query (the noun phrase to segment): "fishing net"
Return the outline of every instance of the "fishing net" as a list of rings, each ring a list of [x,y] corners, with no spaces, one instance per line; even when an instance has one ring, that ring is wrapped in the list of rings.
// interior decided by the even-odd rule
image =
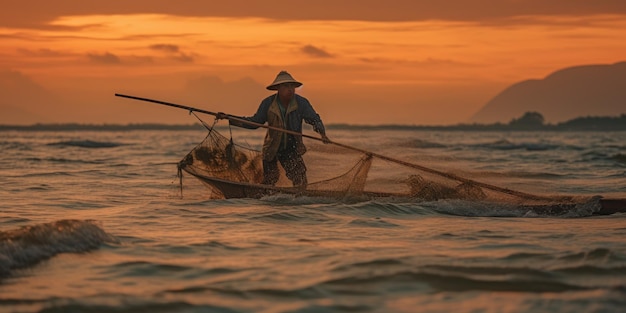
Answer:
[[[179,163],[179,171],[187,173],[197,178],[207,186],[215,198],[231,198],[250,197],[257,198],[272,194],[281,193],[350,199],[395,198],[406,198],[416,201],[437,201],[447,199],[455,199],[482,202],[493,202],[523,205],[539,205],[570,204],[580,201],[569,197],[553,197],[535,195],[499,186],[441,171],[412,162],[386,156],[382,153],[371,152],[334,142],[328,144],[306,137],[302,138],[308,150],[303,156],[307,169],[308,185],[304,188],[294,187],[282,168],[278,182],[272,186],[261,184],[263,177],[262,154],[258,149],[239,142],[233,137],[231,128],[229,137],[222,135],[214,126],[210,126],[203,122],[208,131],[206,138],[186,155]]]
[[[322,144],[320,138],[298,133],[309,150],[303,157],[307,168],[306,179],[309,183],[304,186],[294,187],[281,169],[277,183],[271,185],[263,184],[263,162],[260,147],[241,144],[230,127],[230,138],[225,137],[214,127],[218,120],[210,127],[194,113],[197,112],[220,116],[216,113],[178,104],[126,95],[116,94],[116,96],[160,104],[187,110],[197,118],[209,132],[206,138],[186,155],[177,165],[182,195],[184,173],[192,175],[208,187],[210,198],[257,198],[280,193],[302,196],[330,197],[334,199],[369,199],[382,198],[413,202],[446,201],[438,203],[437,208],[444,208],[440,203],[456,205],[461,201],[486,208],[530,210],[533,214],[566,215],[572,212],[584,212],[581,216],[596,214],[611,214],[625,211],[626,199],[604,199],[600,196],[554,196],[523,192],[506,186],[512,184],[487,182],[463,171],[441,171],[431,164],[426,165],[422,158],[415,160],[410,154],[404,155],[397,148],[392,158],[384,153],[364,150],[336,142]],[[250,123],[236,117],[240,123]],[[357,134],[358,141],[362,142],[361,134]],[[264,125],[255,125],[264,128],[271,128]]]

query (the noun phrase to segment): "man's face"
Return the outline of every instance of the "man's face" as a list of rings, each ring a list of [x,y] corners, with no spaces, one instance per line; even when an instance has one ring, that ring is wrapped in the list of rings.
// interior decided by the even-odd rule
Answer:
[[[295,93],[295,89],[297,85],[298,84],[292,83],[283,83],[278,86],[278,93],[281,98],[286,99],[290,99]]]

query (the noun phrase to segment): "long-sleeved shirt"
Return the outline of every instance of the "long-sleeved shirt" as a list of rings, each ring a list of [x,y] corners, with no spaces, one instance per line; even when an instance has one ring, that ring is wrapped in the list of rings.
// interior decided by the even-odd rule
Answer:
[[[269,126],[281,128],[300,133],[302,132],[302,123],[303,121],[313,126],[314,131],[325,136],[325,128],[321,119],[307,99],[299,95],[295,94],[286,110],[282,114],[277,94],[275,94],[264,99],[259,106],[257,111],[252,117],[240,117],[244,119],[259,124],[263,124],[267,123]],[[288,141],[287,139],[289,135],[278,130],[268,129],[265,138],[263,146],[263,155],[264,159],[269,160],[273,159],[279,151],[284,148]],[[295,143],[295,147],[298,153],[302,154],[306,151],[301,136],[293,136]],[[245,128],[254,129],[260,127],[235,121],[230,121],[231,125]]]

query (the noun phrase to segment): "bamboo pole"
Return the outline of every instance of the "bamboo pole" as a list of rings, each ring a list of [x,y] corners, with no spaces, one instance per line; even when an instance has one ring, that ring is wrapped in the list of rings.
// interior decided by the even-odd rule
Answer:
[[[271,129],[290,134],[324,142],[329,144],[333,144],[344,148],[349,149],[373,156],[383,160],[402,165],[464,183],[472,184],[480,187],[526,199],[537,200],[552,200],[549,198],[522,192],[500,187],[469,179],[464,178],[453,174],[440,171],[416,164],[404,161],[366,150],[354,147],[330,140],[326,141],[321,138],[312,136],[289,130],[264,124],[257,123],[231,115],[227,115],[226,119],[237,122],[242,123],[261,128]],[[218,117],[218,113],[210,111],[173,103],[163,101],[140,97],[121,94],[116,93],[115,96],[120,97],[149,102],[184,109],[190,112],[198,112]]]

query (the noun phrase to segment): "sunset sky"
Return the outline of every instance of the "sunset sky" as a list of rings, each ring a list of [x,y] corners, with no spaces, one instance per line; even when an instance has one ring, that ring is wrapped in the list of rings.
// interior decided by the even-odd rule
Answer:
[[[195,123],[185,111],[114,97],[115,92],[150,98],[239,115],[252,115],[262,98],[271,94],[266,88],[280,70],[287,70],[305,84],[297,92],[309,99],[326,123],[446,125],[465,122],[487,102],[506,87],[521,80],[544,77],[561,68],[586,64],[609,64],[626,60],[626,0],[477,0],[421,1],[415,0],[305,1],[191,1],[135,0],[131,1],[69,0],[41,1],[21,0],[3,4],[0,16],[0,124],[19,124],[72,122],[79,123]]]

